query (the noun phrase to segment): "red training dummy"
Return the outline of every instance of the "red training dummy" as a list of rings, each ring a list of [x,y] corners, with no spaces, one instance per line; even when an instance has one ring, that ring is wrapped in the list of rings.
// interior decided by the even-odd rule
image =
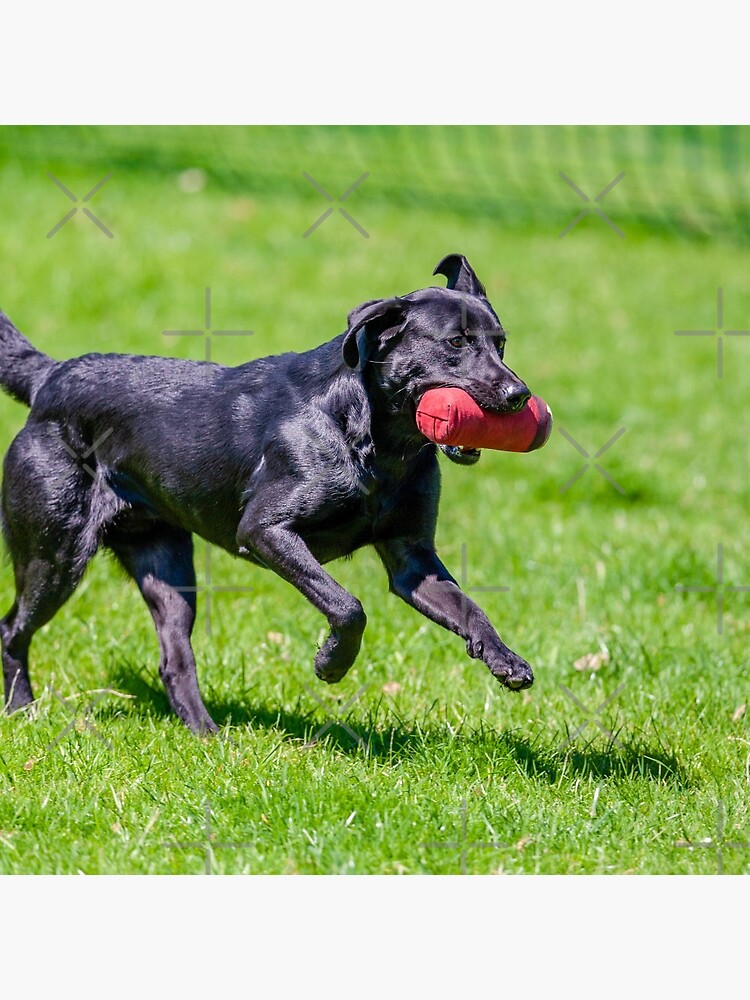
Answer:
[[[441,388],[426,391],[417,405],[416,418],[419,431],[434,443],[471,449],[490,449],[517,452],[528,452],[542,447],[548,439],[552,428],[552,414],[546,403],[539,396],[532,396],[520,410],[514,412],[498,413],[485,411],[463,390],[455,388]]]

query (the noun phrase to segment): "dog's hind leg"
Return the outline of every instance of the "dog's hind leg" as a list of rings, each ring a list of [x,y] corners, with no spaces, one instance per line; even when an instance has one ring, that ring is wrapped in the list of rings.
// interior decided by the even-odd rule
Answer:
[[[16,629],[19,608],[16,600],[9,612],[0,622],[0,641],[2,645],[2,661],[4,685],[4,705],[7,712],[13,712],[33,702],[33,693],[28,668],[28,652],[31,635],[24,634],[24,628]]]
[[[16,596],[10,611],[0,622],[5,708],[10,712],[30,704],[33,696],[28,669],[28,652],[34,634],[53,617],[73,593],[96,546],[96,533],[90,522],[92,478],[62,447],[57,428],[51,425],[26,425],[12,444],[5,461],[2,506],[4,532],[14,567]]]
[[[53,617],[73,593],[83,572],[74,573],[65,552],[40,553],[27,564],[17,569],[17,579],[23,581],[11,610],[0,622],[0,639],[2,643],[2,659],[5,708],[9,713],[26,706],[34,700],[28,668],[28,652],[34,634]]]
[[[137,583],[154,621],[160,646],[160,662],[159,671],[173,709],[182,721],[195,733],[204,734],[219,731],[203,703],[198,684],[195,659],[191,645],[191,637],[196,611],[196,580],[193,562],[192,536],[187,532],[161,524],[139,533],[116,531],[105,537],[105,543],[114,553],[124,568]]]

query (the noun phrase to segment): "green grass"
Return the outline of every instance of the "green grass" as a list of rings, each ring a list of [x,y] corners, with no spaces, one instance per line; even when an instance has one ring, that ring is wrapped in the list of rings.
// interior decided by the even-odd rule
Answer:
[[[363,300],[428,285],[432,267],[445,252],[461,249],[473,261],[509,331],[508,361],[553,407],[557,423],[593,455],[622,426],[626,433],[598,461],[624,490],[622,495],[593,468],[561,493],[584,460],[559,432],[540,453],[524,456],[485,453],[474,470],[445,465],[438,551],[458,574],[465,545],[468,587],[509,587],[476,595],[507,642],[536,667],[536,685],[522,696],[500,689],[481,663],[467,659],[462,643],[390,596],[376,554],[367,550],[329,568],[362,601],[370,618],[360,659],[338,690],[317,683],[311,664],[324,621],[301,597],[276,577],[213,553],[212,585],[252,587],[254,592],[212,595],[210,639],[202,609],[195,635],[201,685],[225,739],[196,740],[172,716],[158,678],[156,642],[143,601],[106,556],[98,556],[74,598],[34,642],[31,673],[40,699],[32,715],[0,718],[0,871],[18,873],[200,873],[205,863],[201,847],[173,846],[203,839],[207,801],[213,842],[252,845],[212,850],[212,871],[290,873],[706,873],[717,871],[716,852],[677,845],[716,837],[720,812],[725,842],[750,841],[748,716],[735,711],[748,701],[748,592],[725,592],[723,634],[718,635],[715,594],[675,592],[676,585],[713,586],[718,544],[723,546],[726,585],[750,585],[750,491],[745,404],[750,395],[750,341],[724,337],[724,378],[716,378],[716,338],[675,337],[673,330],[715,326],[717,287],[724,288],[724,326],[750,329],[749,250],[731,243],[672,239],[624,224],[624,240],[593,216],[560,241],[557,217],[532,228],[500,228],[495,219],[369,201],[365,184],[349,208],[372,235],[368,242],[335,214],[307,241],[299,237],[325,206],[306,191],[247,195],[213,186],[185,195],[170,171],[117,173],[90,205],[116,236],[110,241],[80,212],[50,241],[44,237],[70,204],[21,150],[0,167],[2,306],[39,347],[60,358],[98,349],[203,356],[199,340],[162,338],[161,330],[201,326],[205,286],[211,286],[216,327],[251,327],[255,337],[214,340],[213,357],[226,363],[316,344],[343,330],[347,311]],[[57,173],[79,195],[103,176],[72,158]],[[26,418],[22,407],[1,398],[0,445],[5,449]],[[366,750],[340,727],[312,741],[329,717],[308,687],[368,745]],[[606,648],[609,659],[595,674],[573,668],[580,656]],[[748,871],[750,850],[725,849],[723,870]],[[13,600],[8,561],[0,569],[0,606]],[[596,720],[568,742],[587,717],[564,688],[593,713],[609,697]],[[504,848],[427,846],[462,841],[497,844]]]

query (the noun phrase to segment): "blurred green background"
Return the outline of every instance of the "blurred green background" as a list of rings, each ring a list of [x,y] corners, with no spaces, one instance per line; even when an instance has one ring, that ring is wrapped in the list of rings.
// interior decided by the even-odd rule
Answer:
[[[445,466],[438,550],[468,587],[509,588],[476,594],[507,643],[534,664],[538,682],[526,696],[510,697],[464,654],[462,645],[389,596],[378,558],[367,550],[329,569],[363,601],[370,619],[362,656],[339,690],[316,689],[373,748],[367,756],[339,730],[309,746],[326,715],[307,691],[321,619],[286,583],[215,553],[214,584],[254,587],[253,593],[214,596],[210,638],[202,611],[195,637],[200,679],[217,720],[232,726],[236,748],[198,743],[167,712],[156,671],[156,644],[140,598],[105,558],[97,560],[73,600],[37,638],[31,673],[41,698],[36,718],[1,720],[0,866],[7,871],[200,871],[197,857],[157,849],[169,835],[188,840],[210,797],[220,833],[260,844],[247,858],[214,858],[216,871],[458,871],[457,857],[426,850],[424,842],[457,837],[466,798],[471,838],[512,844],[500,858],[475,851],[468,871],[712,871],[716,860],[676,844],[714,835],[720,802],[729,840],[749,840],[746,718],[748,610],[748,567],[750,339],[729,332],[750,330],[750,129],[732,127],[0,128],[0,305],[36,345],[59,359],[95,350],[205,357],[205,337],[164,337],[163,330],[202,329],[206,287],[211,289],[213,329],[253,329],[253,337],[210,337],[212,359],[229,365],[278,351],[307,349],[343,331],[347,313],[362,301],[431,285],[433,265],[449,251],[468,255],[509,333],[507,361],[553,408],[557,424],[592,457],[623,427],[626,431],[595,462],[567,489],[587,459],[559,432],[541,452],[526,456],[485,453],[474,470]],[[111,755],[82,724],[60,745],[48,746],[69,718],[50,690],[69,695],[110,686],[128,697],[98,706],[95,721],[118,751]],[[0,444],[4,450],[25,419],[23,407],[1,397]],[[595,722],[567,742],[586,718],[566,690],[592,710],[612,697]],[[0,569],[0,603],[13,600],[8,563]],[[591,652],[604,654],[595,671],[574,666]],[[727,854],[727,870],[745,871],[750,858]],[[716,591],[718,546],[722,549],[724,590]],[[704,330],[705,336],[675,336],[675,330]]]
[[[243,128],[205,127],[4,128],[0,142],[4,158],[44,171],[56,166],[103,169],[162,178],[190,167],[203,170],[216,189],[267,196],[310,196],[301,182],[301,171],[324,174],[321,183],[338,198],[363,171],[371,176],[359,198],[438,213],[448,212],[494,220],[501,223],[565,225],[572,202],[569,191],[559,180],[559,170],[568,173],[593,198],[622,170],[629,177],[616,196],[620,218],[682,236],[726,235],[745,240],[750,212],[750,180],[747,169],[750,135],[747,129],[732,126],[566,127],[269,127]]]

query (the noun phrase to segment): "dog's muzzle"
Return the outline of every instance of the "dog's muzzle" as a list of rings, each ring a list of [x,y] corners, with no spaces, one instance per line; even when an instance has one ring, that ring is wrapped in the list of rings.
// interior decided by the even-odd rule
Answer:
[[[457,464],[468,466],[476,464],[479,460],[481,456],[481,450],[453,445],[446,445],[440,444],[438,446],[449,459]]]

